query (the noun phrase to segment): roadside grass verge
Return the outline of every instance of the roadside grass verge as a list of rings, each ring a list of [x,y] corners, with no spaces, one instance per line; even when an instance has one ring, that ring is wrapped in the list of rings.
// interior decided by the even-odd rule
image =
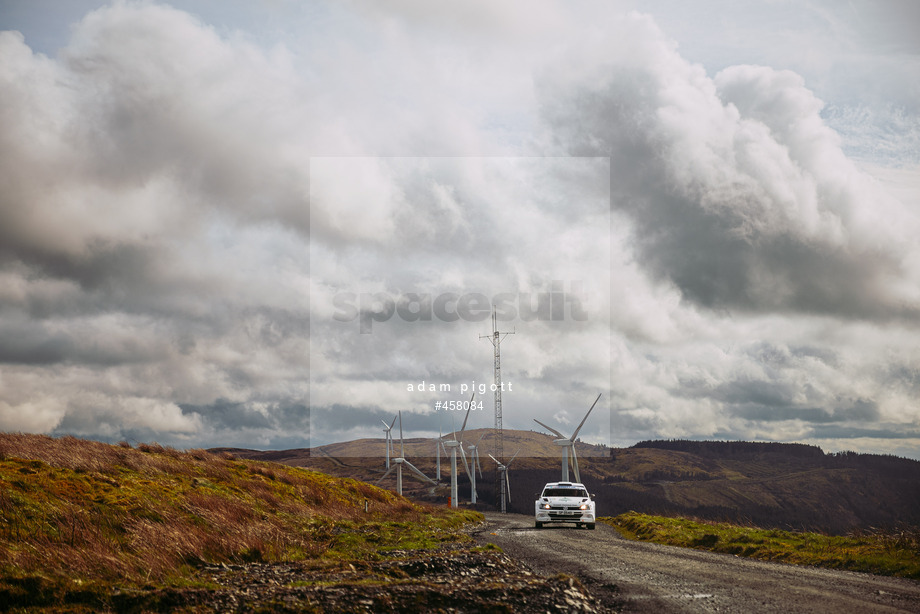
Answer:
[[[0,603],[25,607],[72,603],[106,605],[114,587],[147,590],[163,587],[210,587],[195,571],[206,564],[261,562],[299,562],[318,569],[333,569],[355,562],[387,559],[392,551],[429,548],[470,539],[460,529],[466,523],[482,520],[481,514],[418,504],[360,481],[333,477],[311,470],[208,453],[200,449],[182,452],[156,444],[110,445],[68,437],[54,438],[40,435],[0,434]]]
[[[872,573],[883,575],[920,579],[920,530],[915,528],[889,531],[863,531],[844,536],[832,536],[814,533],[765,529],[681,518],[673,518],[629,512],[615,517],[604,517],[597,519],[614,527],[625,537],[631,539],[705,550],[771,561]]]

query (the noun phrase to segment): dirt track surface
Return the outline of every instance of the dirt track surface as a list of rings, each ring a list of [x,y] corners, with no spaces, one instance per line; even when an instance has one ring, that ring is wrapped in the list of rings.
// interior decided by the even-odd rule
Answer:
[[[842,614],[852,612],[920,612],[920,583],[910,580],[765,562],[695,550],[625,540],[611,527],[598,523],[595,531],[577,529],[572,525],[553,525],[539,530],[535,529],[532,517],[512,514],[487,513],[485,524],[473,533],[478,542],[495,544],[539,574],[554,575],[561,572],[575,576],[606,606],[618,611],[662,614],[673,612],[806,612]]]

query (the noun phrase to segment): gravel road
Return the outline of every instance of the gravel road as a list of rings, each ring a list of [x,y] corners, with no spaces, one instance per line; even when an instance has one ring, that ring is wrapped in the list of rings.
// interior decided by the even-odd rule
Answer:
[[[625,540],[611,527],[598,523],[595,531],[577,529],[572,525],[559,525],[537,530],[532,517],[514,514],[486,513],[486,523],[474,531],[474,538],[483,543],[493,543],[540,574],[553,575],[563,572],[575,576],[608,607],[620,612],[653,612],[660,614],[671,612],[806,612],[844,614],[852,612],[920,612],[920,583],[909,580],[767,562],[682,548]]]

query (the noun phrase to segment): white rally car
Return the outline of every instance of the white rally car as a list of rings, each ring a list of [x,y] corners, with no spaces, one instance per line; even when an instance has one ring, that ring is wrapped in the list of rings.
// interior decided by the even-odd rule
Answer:
[[[595,529],[595,502],[583,484],[567,482],[546,483],[535,505],[535,528],[540,529],[547,523],[557,523],[562,522],[579,524],[589,529]]]

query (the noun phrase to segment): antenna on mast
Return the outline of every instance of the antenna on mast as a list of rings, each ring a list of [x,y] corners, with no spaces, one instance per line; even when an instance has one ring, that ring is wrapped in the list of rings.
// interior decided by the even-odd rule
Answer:
[[[500,344],[504,337],[510,334],[515,334],[515,331],[501,333],[497,327],[497,315],[494,303],[492,309],[492,333],[488,335],[480,335],[480,339],[486,338],[490,340],[494,348],[494,394],[495,428],[496,436],[493,446],[494,455],[504,464],[503,445],[502,404],[501,399],[502,385],[500,359]],[[506,495],[505,491],[506,481],[499,476],[500,486],[500,503],[504,503]]]

